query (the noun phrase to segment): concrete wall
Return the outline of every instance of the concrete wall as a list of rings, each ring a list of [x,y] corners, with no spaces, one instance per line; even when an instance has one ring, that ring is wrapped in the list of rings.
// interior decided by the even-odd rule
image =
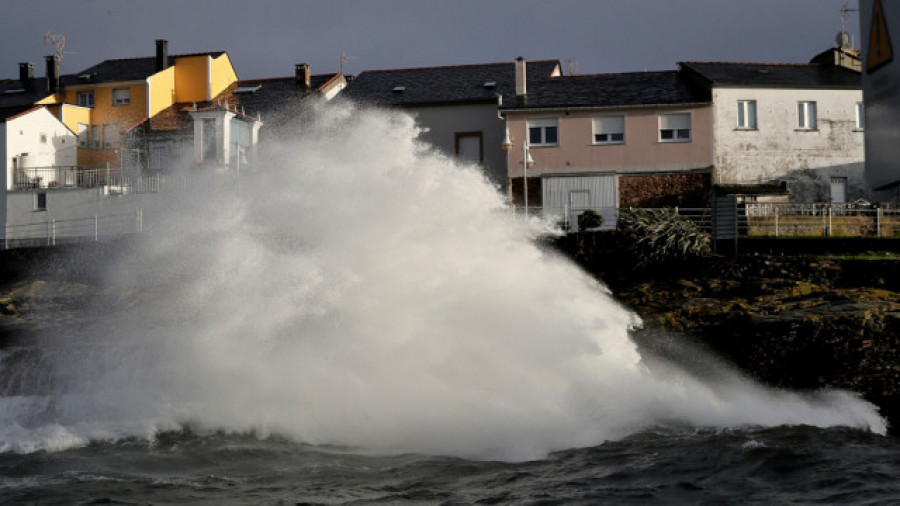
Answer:
[[[449,156],[456,156],[456,133],[467,132],[481,132],[483,155],[482,168],[489,179],[505,194],[507,182],[505,152],[500,147],[505,133],[503,120],[499,119],[496,104],[480,104],[405,108],[407,112],[414,115],[418,124],[429,130],[421,135],[421,139],[430,143]]]
[[[96,232],[102,237],[132,233],[138,230],[138,210],[157,200],[157,195],[104,195],[102,187],[89,189],[4,192],[7,199],[7,218],[2,233],[6,246],[27,246],[47,244],[51,235],[55,235],[57,243],[75,240],[93,239],[95,232],[95,217],[96,221]],[[46,196],[46,209],[37,209],[36,204],[39,193]]]
[[[751,184],[787,180],[793,199],[799,201],[828,201],[830,197],[830,177],[847,177],[848,201],[868,197],[864,176],[864,131],[857,127],[856,104],[862,101],[862,90],[726,88],[715,88],[713,92],[715,107],[715,161],[714,184]],[[757,129],[737,128],[738,100],[756,100]],[[799,101],[815,101],[817,110],[817,128],[812,130],[798,129],[798,105]]]

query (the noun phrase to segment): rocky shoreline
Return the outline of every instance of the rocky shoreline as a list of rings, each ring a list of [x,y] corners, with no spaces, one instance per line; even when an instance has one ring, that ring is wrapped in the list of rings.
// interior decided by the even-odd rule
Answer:
[[[765,385],[795,390],[844,389],[856,392],[879,407],[896,435],[900,426],[900,256],[875,259],[847,259],[801,254],[771,254],[719,255],[655,267],[639,267],[615,237],[586,243],[573,234],[548,241],[548,250],[571,257],[610,288],[617,300],[644,319],[644,332],[655,334],[654,340],[638,341],[644,346],[673,346],[684,342],[699,343]],[[129,303],[99,288],[102,269],[94,268],[133,243],[119,242],[75,247],[41,248],[0,252],[0,346],[24,336],[35,323],[28,318],[36,310],[53,312],[53,322],[43,324],[63,326],[77,321],[86,301],[112,309]]]
[[[751,254],[731,256],[720,255],[648,268],[638,268],[619,245],[599,243],[587,247],[573,235],[556,241],[555,245],[607,285],[617,300],[641,316],[647,331],[665,334],[665,339],[697,341],[765,385],[795,390],[842,389],[854,391],[878,406],[896,435],[900,426],[900,257],[845,258],[804,254]]]

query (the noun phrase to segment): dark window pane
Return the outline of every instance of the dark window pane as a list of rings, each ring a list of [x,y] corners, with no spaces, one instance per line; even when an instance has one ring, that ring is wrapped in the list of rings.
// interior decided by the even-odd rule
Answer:
[[[615,134],[611,134],[611,140],[614,141],[624,141],[624,134],[622,133],[613,133]]]
[[[549,144],[556,144],[558,141],[557,127],[545,127],[545,142]]]
[[[661,139],[667,139],[665,140],[673,139],[673,134],[674,134],[673,130],[669,129],[664,129],[660,131],[660,135]]]
[[[541,134],[541,127],[530,127],[529,130],[529,144],[538,144],[542,143]]]

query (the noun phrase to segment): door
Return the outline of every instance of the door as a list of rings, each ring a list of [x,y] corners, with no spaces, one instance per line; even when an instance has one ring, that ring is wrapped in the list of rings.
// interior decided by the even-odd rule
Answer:
[[[831,177],[831,203],[842,203],[847,201],[847,177]]]

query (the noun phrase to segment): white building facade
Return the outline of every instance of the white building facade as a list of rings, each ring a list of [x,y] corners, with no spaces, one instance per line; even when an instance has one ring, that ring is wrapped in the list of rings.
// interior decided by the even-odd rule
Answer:
[[[754,187],[782,185],[792,202],[851,202],[861,199],[870,200],[872,196],[865,178],[865,121],[861,80],[859,70],[827,63],[793,64],[726,63],[688,62],[680,64],[682,73],[709,90],[713,105],[713,184],[720,187],[740,187],[752,195]],[[843,54],[847,51],[834,49]]]
[[[742,88],[713,89],[714,115],[714,183],[725,185],[758,184],[776,181],[786,181],[792,200],[804,202],[845,202],[868,197],[864,171],[864,121],[861,90]]]

